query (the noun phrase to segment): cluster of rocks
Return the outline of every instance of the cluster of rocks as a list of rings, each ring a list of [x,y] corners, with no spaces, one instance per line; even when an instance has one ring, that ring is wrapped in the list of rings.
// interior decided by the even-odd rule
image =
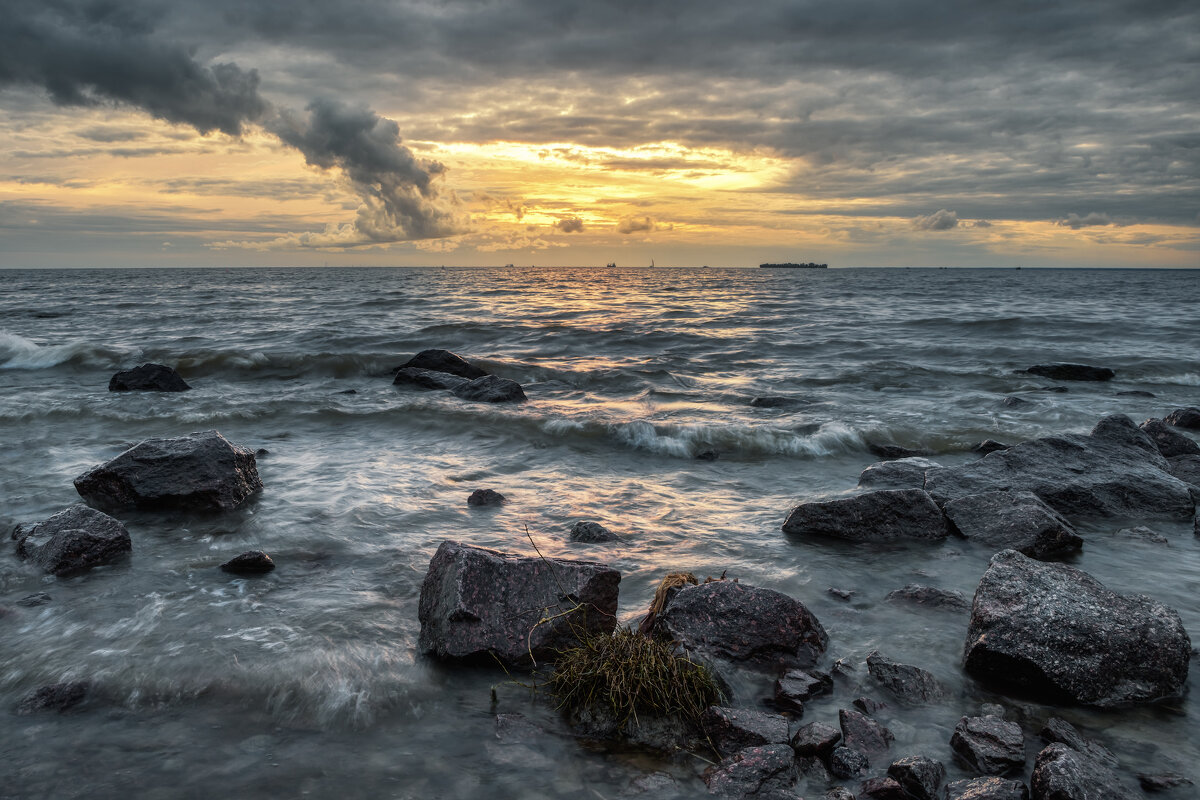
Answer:
[[[428,349],[420,352],[394,370],[394,385],[411,387],[428,390],[446,390],[465,400],[494,403],[523,401],[527,399],[523,389],[517,382],[491,374],[450,351],[438,349]]]

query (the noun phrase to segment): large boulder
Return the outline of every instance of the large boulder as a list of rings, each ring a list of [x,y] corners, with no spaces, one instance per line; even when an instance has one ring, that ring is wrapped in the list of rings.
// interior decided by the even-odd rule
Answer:
[[[1163,419],[1170,426],[1200,430],[1200,408],[1189,407],[1174,410]]]
[[[863,753],[869,756],[884,753],[895,739],[891,731],[863,713],[847,709],[839,709],[839,721],[843,736],[842,742],[843,746]]]
[[[1184,455],[1169,459],[1169,471],[1175,477],[1196,488],[1200,488],[1200,456],[1194,455]]]
[[[450,351],[439,349],[427,349],[418,353],[409,360],[397,368],[396,372],[409,368],[446,373],[470,380],[486,376],[487,372]]]
[[[468,382],[469,379],[451,373],[413,367],[402,367],[396,370],[393,384],[399,386],[412,386],[423,389],[434,390],[453,390]]]
[[[110,511],[128,509],[159,510],[224,511],[234,509],[263,487],[252,450],[234,445],[214,430],[168,439],[146,439],[110,461],[91,469],[75,479],[74,484],[80,495],[91,505]]]
[[[915,666],[898,663],[874,650],[866,659],[869,673],[904,705],[923,705],[940,702],[948,695],[945,687],[928,671]]]
[[[916,800],[940,800],[941,796],[940,787],[946,776],[946,770],[941,762],[920,755],[906,757],[893,762],[888,768],[887,775],[897,781],[908,796]]]
[[[854,541],[884,541],[904,539],[931,540],[944,539],[950,531],[946,518],[931,496],[922,489],[882,490],[836,500],[804,503],[794,508],[781,528],[785,533],[804,536],[822,536]]]
[[[1061,743],[1053,743],[1038,753],[1031,779],[1032,800],[1126,800],[1134,795],[1122,783],[1115,773],[1105,765]]]
[[[420,625],[419,650],[442,659],[490,662],[494,658],[507,665],[524,665],[552,658],[557,651],[577,643],[580,634],[610,632],[615,628],[620,573],[601,563],[513,555],[450,541],[442,542],[432,559],[421,589],[418,613]]]
[[[992,715],[974,717],[963,717],[956,726],[950,741],[951,748],[959,758],[981,774],[999,776],[1022,770],[1025,762],[1024,740],[1020,725]]]
[[[998,550],[1013,549],[1033,558],[1044,559],[1063,555],[1080,550],[1084,542],[1068,521],[1030,491],[998,491],[964,496],[946,503],[943,510],[960,534],[970,540]]]
[[[786,743],[746,748],[706,771],[703,777],[710,793],[717,796],[734,798],[767,797],[786,792],[798,779],[794,753]]]
[[[137,391],[182,392],[192,389],[175,370],[164,365],[148,363],[132,369],[118,372],[112,376],[108,385],[109,392]]]
[[[18,555],[27,559],[46,572],[61,576],[76,575],[95,566],[120,560],[132,551],[131,539],[124,525],[113,517],[84,505],[78,504],[62,511],[28,528],[18,526],[13,532]]]
[[[705,711],[700,721],[704,732],[720,753],[732,754],[747,747],[786,743],[789,739],[788,723],[786,717],[755,710],[712,706]]]
[[[1091,381],[1107,381],[1115,377],[1115,372],[1109,368],[1069,363],[1057,363],[1036,365],[1027,368],[1024,372],[1056,380]]]
[[[965,670],[984,683],[1047,695],[1056,701],[1106,707],[1176,695],[1183,687],[1188,671],[1191,643],[1177,612],[1142,595],[1120,595],[1109,590],[1090,575],[1072,567],[1032,560],[1011,549],[994,556],[975,593],[964,653]]]
[[[860,475],[858,485],[878,489],[896,489],[923,488],[925,471],[942,465],[925,457],[910,457],[900,459],[877,462],[868,466]]]
[[[1031,491],[1066,518],[1165,516],[1178,519],[1191,519],[1194,504],[1186,484],[1168,473],[1169,464],[1152,440],[1127,417],[1116,415],[1102,419],[1089,435],[1063,435],[1027,441],[966,464],[927,470],[925,488],[942,505],[963,496],[995,491]]]
[[[1200,455],[1200,444],[1175,430],[1161,419],[1148,419],[1139,426],[1154,442],[1163,456],[1169,459],[1177,456],[1194,455]]]
[[[521,386],[512,380],[492,375],[488,375],[465,382],[452,390],[453,394],[459,398],[472,401],[493,403],[525,401],[527,398]]]
[[[811,665],[827,647],[828,635],[815,616],[800,602],[779,592],[728,581],[714,581],[709,583],[685,586],[676,593],[657,620],[655,630],[698,655],[759,669],[771,669]]]

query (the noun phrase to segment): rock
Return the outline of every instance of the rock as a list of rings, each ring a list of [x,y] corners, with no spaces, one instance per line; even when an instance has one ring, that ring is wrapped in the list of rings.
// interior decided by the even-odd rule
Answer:
[[[859,791],[858,798],[869,798],[873,800],[911,800],[897,781],[890,777],[875,777],[863,782]]]
[[[918,667],[897,663],[875,651],[868,655],[866,660],[870,674],[894,695],[904,705],[924,705],[938,702],[947,696],[946,690],[931,673]]]
[[[237,574],[264,574],[275,569],[275,564],[268,554],[262,551],[247,551],[224,563],[219,567],[224,571]]]
[[[925,488],[941,504],[969,495],[997,491],[1030,491],[1067,518],[1168,516],[1176,519],[1191,518],[1194,505],[1186,484],[1167,473],[1168,463],[1148,436],[1124,416],[1118,415],[1102,419],[1088,436],[1066,435],[1026,441],[973,462],[951,467],[928,469]]]
[[[112,376],[108,385],[109,392],[137,391],[180,392],[192,389],[174,369],[160,364],[147,363],[130,370],[118,372]]]
[[[759,669],[771,669],[811,665],[827,647],[828,635],[815,616],[799,601],[775,591],[727,581],[715,581],[704,584],[684,586],[670,601],[658,619],[655,630],[690,651],[700,655]]]
[[[1174,410],[1164,418],[1164,422],[1169,425],[1176,427],[1186,428],[1200,430],[1200,408],[1190,407]]]
[[[27,529],[20,527],[13,531],[17,542],[17,554],[46,572],[62,577],[79,574],[97,566],[118,561],[132,552],[131,540],[124,524],[102,512],[78,503]]]
[[[1169,540],[1164,536],[1145,526],[1139,526],[1131,528],[1124,528],[1117,531],[1117,535],[1144,540],[1156,544],[1169,544]]]
[[[896,489],[923,489],[925,470],[935,467],[941,467],[939,463],[923,457],[911,457],[874,463],[864,469],[859,478],[858,485],[865,487]]]
[[[879,702],[865,696],[863,696],[855,699],[852,703],[855,707],[863,713],[872,716],[876,715],[880,710],[887,707],[886,703]]]
[[[1137,774],[1140,786],[1145,791],[1151,793],[1165,791],[1185,785],[1193,785],[1192,781],[1186,777],[1177,773],[1166,772],[1153,774],[1143,773]]]
[[[1148,419],[1139,426],[1154,442],[1163,456],[1169,459],[1177,456],[1194,455],[1200,455],[1200,444],[1184,435],[1179,433],[1162,420],[1154,419]]]
[[[882,490],[838,500],[803,503],[793,509],[782,528],[786,534],[808,536],[825,536],[852,541],[888,541],[900,539],[934,540],[943,539],[949,534],[949,526],[941,510],[928,493],[920,489]]]
[[[393,385],[404,386],[411,386],[431,390],[454,390],[468,382],[467,378],[449,373],[411,367],[403,367],[396,370]]]
[[[945,504],[943,510],[960,534],[969,540],[998,550],[1013,549],[1033,558],[1044,559],[1065,555],[1082,549],[1083,540],[1067,520],[1030,491],[996,491],[960,497]]]
[[[450,374],[470,380],[486,376],[488,373],[459,356],[449,351],[438,349],[427,349],[418,353],[407,362],[397,368],[396,372],[408,368],[413,368]]]
[[[50,595],[43,592],[39,592],[27,596],[17,601],[16,605],[24,607],[36,607],[49,603],[52,599]]]
[[[1010,449],[1011,445],[1005,444],[991,439],[987,439],[971,448],[971,451],[983,455],[993,452]]]
[[[753,407],[768,408],[792,408],[807,405],[811,402],[802,398],[798,398],[779,396],[764,396],[751,399],[749,405]]]
[[[846,709],[839,709],[839,719],[843,737],[843,745],[870,755],[886,752],[894,738],[890,731],[869,717],[859,712]]]
[[[1184,455],[1169,459],[1168,470],[1173,476],[1193,487],[1200,488],[1200,456],[1192,455]]]
[[[1154,398],[1157,396],[1153,393],[1142,390],[1128,390],[1126,391],[1121,391],[1116,393],[1116,396],[1121,397],[1125,396],[1126,397]]]
[[[648,796],[654,798],[674,798],[683,794],[682,788],[674,777],[668,773],[662,772],[656,772],[644,775],[634,778],[619,797],[631,797]]]
[[[590,562],[524,557],[448,541],[442,543],[433,557],[421,589],[418,615],[421,626],[418,650],[441,659],[493,662],[492,655],[505,665],[528,665],[531,658],[541,660],[552,659],[556,651],[575,644],[581,632],[611,632],[615,627],[620,574],[606,565]]]
[[[358,393],[356,389],[348,389],[342,390],[337,392],[337,394],[342,395],[357,395]]]
[[[1032,800],[1127,800],[1131,794],[1112,771],[1103,764],[1088,757],[1061,743],[1050,744],[1038,754],[1031,780]]]
[[[775,706],[783,710],[802,714],[804,709],[803,702],[816,696],[833,692],[833,679],[827,674],[796,669],[788,671],[776,681],[774,689]]]
[[[945,800],[1029,800],[1028,788],[1021,781],[992,777],[983,777],[967,780],[959,780],[947,784],[946,789]]]
[[[1115,373],[1112,369],[1078,364],[1064,363],[1035,365],[1028,368],[1023,372],[1057,380],[1090,381],[1107,381],[1115,377]]]
[[[585,543],[600,543],[620,540],[619,536],[598,523],[591,521],[576,521],[570,531],[570,540]]]
[[[1071,724],[1061,718],[1051,717],[1042,729],[1039,735],[1046,744],[1061,743],[1112,768],[1118,767],[1118,761],[1115,755],[1102,745],[1081,735]]]
[[[823,796],[823,800],[856,800],[855,795],[846,788],[838,786],[830,789]]]
[[[470,494],[467,500],[467,505],[473,507],[496,506],[501,505],[507,502],[505,497],[497,491],[490,489],[477,489]]]
[[[981,703],[980,708],[981,709],[980,716],[994,716],[1004,719],[1006,716],[1006,710],[1003,705],[995,703]]]
[[[1016,396],[1006,396],[1001,400],[1003,406],[1018,408],[1033,405],[1032,401]]]
[[[936,609],[965,610],[970,608],[970,604],[963,594],[955,591],[913,584],[909,584],[888,594],[886,599],[890,602],[901,602],[912,603]]]
[[[701,727],[720,753],[731,754],[748,747],[788,743],[788,723],[784,717],[754,710],[712,706],[705,711],[701,719]]]
[[[144,440],[110,461],[91,469],[75,479],[74,484],[79,493],[89,504],[110,511],[136,508],[146,510],[226,511],[234,509],[263,487],[252,451],[232,444],[217,432],[211,430],[176,438]]]
[[[488,375],[464,383],[453,390],[453,394],[462,399],[473,401],[493,403],[525,401],[527,398],[521,386],[514,381],[496,376]]]
[[[692,751],[704,748],[707,744],[698,725],[682,721],[676,717],[664,717],[646,714],[626,718],[613,711],[610,706],[594,705],[567,712],[567,719],[577,737],[610,744],[615,742],[665,753],[675,753],[681,750]]]
[[[711,794],[730,798],[764,797],[773,792],[785,791],[795,784],[797,777],[793,751],[786,744],[775,744],[744,749],[704,773],[704,780]]]
[[[1056,700],[1106,707],[1176,695],[1186,680],[1191,644],[1177,612],[1142,595],[1116,595],[1088,574],[1066,565],[1042,563],[1008,549],[994,556],[976,591],[964,653],[965,670],[985,683],[1048,695]]]
[[[950,741],[951,748],[963,761],[981,774],[1000,776],[1023,769],[1025,758],[1023,734],[1019,725],[994,716],[963,717],[956,726]]]
[[[1069,393],[1069,389],[1067,387],[1057,386],[1041,386],[1036,388],[1038,390],[1053,393]]]
[[[912,449],[897,445],[884,443],[867,442],[867,447],[868,451],[879,458],[887,460],[902,459],[917,457],[926,457],[932,455],[931,451],[924,449]]]
[[[947,773],[941,762],[922,756],[910,756],[895,761],[888,767],[887,775],[896,781],[913,800],[940,800],[940,789]]]
[[[798,757],[818,757],[825,758],[831,753],[842,737],[841,731],[829,725],[817,721],[803,726],[793,735],[790,744]]]
[[[850,601],[856,593],[854,590],[847,590],[834,587],[828,587],[826,591],[830,595],[842,601]]]
[[[869,760],[866,754],[858,750],[843,746],[837,746],[829,755],[829,770],[835,777],[845,780],[853,779],[865,773],[869,768]]]
[[[704,449],[697,452],[695,456],[697,460],[712,462],[718,460],[719,454],[715,449]]]
[[[20,715],[27,715],[42,711],[52,711],[65,712],[78,705],[86,698],[91,686],[89,682],[83,681],[59,683],[41,687],[25,696],[17,706],[16,713]]]

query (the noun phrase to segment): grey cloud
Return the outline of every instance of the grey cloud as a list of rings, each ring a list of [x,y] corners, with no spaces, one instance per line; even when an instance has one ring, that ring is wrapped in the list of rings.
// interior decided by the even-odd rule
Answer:
[[[657,226],[656,222],[649,216],[642,217],[626,217],[619,220],[616,228],[618,233],[626,235],[641,232],[653,232]]]
[[[959,220],[956,212],[941,209],[931,214],[915,217],[911,222],[914,229],[926,231],[943,231],[952,229],[958,226]]]
[[[75,131],[76,136],[92,141],[106,143],[135,140],[145,138],[146,134],[144,131],[123,128],[109,127],[95,127],[83,130]]]
[[[564,233],[575,233],[584,231],[584,223],[582,219],[578,217],[572,216],[556,221],[553,225],[556,229]]]
[[[1092,212],[1082,216],[1072,212],[1065,218],[1057,220],[1055,224],[1061,226],[1077,230],[1085,227],[1113,225],[1113,220],[1108,214]]]

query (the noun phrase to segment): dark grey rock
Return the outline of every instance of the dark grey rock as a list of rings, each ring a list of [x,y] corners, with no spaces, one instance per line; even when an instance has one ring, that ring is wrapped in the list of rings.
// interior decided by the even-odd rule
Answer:
[[[1006,710],[1003,705],[995,703],[982,703],[980,706],[980,716],[995,716],[1001,718],[1006,718]]]
[[[829,755],[828,764],[830,772],[836,777],[844,780],[853,779],[866,773],[869,768],[869,759],[867,755],[859,750],[844,746],[837,746]]]
[[[180,392],[192,389],[174,369],[160,364],[147,363],[132,369],[118,372],[112,376],[108,385],[109,392],[137,391]]]
[[[1032,492],[1069,519],[1113,516],[1191,518],[1194,504],[1187,485],[1167,472],[1168,464],[1150,438],[1126,417],[1117,415],[1102,419],[1088,436],[1066,435],[1026,441],[973,462],[951,467],[930,469],[926,473],[926,488],[941,504],[972,494],[1003,490]]]
[[[662,772],[655,772],[647,775],[639,776],[631,781],[627,787],[621,792],[620,797],[637,797],[648,796],[652,798],[674,798],[683,795],[683,790],[676,779],[668,773]]]
[[[503,664],[528,665],[531,659],[550,660],[557,651],[576,643],[581,632],[611,632],[615,627],[620,573],[600,563],[518,556],[448,541],[442,543],[432,559],[421,589],[418,614],[420,623],[419,650],[441,659],[491,661],[493,656]]]
[[[128,509],[158,510],[221,511],[234,509],[263,487],[252,450],[232,444],[218,432],[210,430],[172,439],[146,439],[108,462],[93,468],[75,479],[74,484],[79,493],[89,504],[108,511]]]
[[[1044,559],[1065,555],[1082,549],[1083,540],[1067,520],[1030,491],[997,491],[963,496],[946,503],[942,509],[960,534],[969,540],[998,550],[1013,549],[1033,558]]]
[[[1169,459],[1177,456],[1194,455],[1200,455],[1200,444],[1178,432],[1162,420],[1154,419],[1148,419],[1139,426],[1154,442],[1163,456]]]
[[[1169,425],[1176,427],[1200,430],[1200,408],[1190,407],[1174,410],[1163,419]]]
[[[938,702],[946,698],[947,694],[945,687],[929,672],[918,667],[897,663],[875,651],[866,658],[869,673],[904,705],[924,705]]]
[[[826,757],[831,753],[842,737],[841,731],[831,726],[820,722],[813,722],[799,728],[792,738],[790,743],[798,757]]]
[[[970,608],[970,602],[960,592],[913,584],[909,584],[888,594],[886,599],[890,602],[910,603],[936,609],[951,610],[955,611],[966,610]]]
[[[894,738],[891,732],[874,720],[862,713],[847,709],[839,709],[839,721],[843,736],[843,745],[870,755],[886,752]]]
[[[1177,612],[1142,595],[1116,595],[1088,574],[1065,565],[1042,563],[1008,549],[994,556],[976,591],[964,653],[965,670],[984,683],[1046,695],[1058,702],[1073,702],[1105,708],[1178,694],[1186,680],[1191,644]]]
[[[570,530],[570,540],[585,543],[601,543],[621,540],[619,536],[600,524],[592,521],[577,521]]]
[[[912,800],[896,780],[888,776],[867,779],[861,784],[858,794],[859,800]]]
[[[1117,535],[1135,539],[1139,539],[1156,544],[1160,544],[1169,545],[1169,539],[1150,528],[1145,526],[1138,526],[1131,528],[1124,528],[1117,531]]]
[[[793,509],[782,528],[786,534],[804,536],[822,536],[854,541],[887,541],[901,539],[932,540],[944,539],[950,532],[948,523],[941,510],[928,493],[920,489],[882,490],[852,497],[829,501],[803,503]]]
[[[494,725],[495,735],[498,740],[508,743],[527,743],[539,741],[546,733],[545,729],[527,719],[522,713],[498,713],[494,719]]]
[[[1169,459],[1168,471],[1175,477],[1194,487],[1200,488],[1200,456],[1192,455],[1184,455]]]
[[[16,605],[24,607],[37,607],[51,602],[52,598],[50,595],[44,592],[39,592],[27,596],[17,601]]]
[[[767,408],[791,408],[809,405],[811,401],[801,398],[778,396],[763,396],[751,399],[749,405],[754,407]]]
[[[760,669],[772,669],[811,665],[827,647],[828,635],[815,616],[799,601],[775,591],[727,581],[715,581],[709,583],[685,586],[672,598],[658,619],[655,630],[689,650],[702,656]]]
[[[1003,398],[1001,402],[1003,406],[1016,408],[1027,407],[1033,405],[1032,401],[1026,399],[1018,396],[1011,396],[1011,395]]]
[[[472,507],[495,506],[501,505],[507,502],[505,497],[497,491],[490,489],[477,489],[470,494],[467,500],[467,504]]]
[[[393,384],[400,386],[411,386],[431,390],[454,390],[468,382],[467,378],[449,373],[411,367],[402,367],[396,371]]]
[[[987,439],[971,448],[971,451],[983,455],[993,452],[1010,449],[1011,445],[1005,444],[991,439]]]
[[[695,454],[695,458],[698,460],[711,462],[719,459],[719,453],[713,449],[702,449]]]
[[[1153,398],[1157,396],[1153,393],[1142,390],[1129,390],[1125,391],[1116,392],[1116,396],[1121,397],[1130,397]]]
[[[683,722],[674,717],[667,718],[645,714],[626,718],[619,716],[608,706],[595,705],[569,712],[567,718],[576,736],[610,743],[615,742],[668,753],[675,753],[681,750],[694,751],[706,747],[707,743],[699,726]]]
[[[939,463],[923,457],[912,457],[878,462],[870,465],[860,474],[858,485],[880,489],[923,489],[925,471],[930,468],[941,467]]]
[[[956,726],[950,741],[951,748],[959,758],[981,774],[1001,776],[1023,769],[1025,758],[1023,734],[1019,725],[994,716],[963,717]]]
[[[1114,754],[1102,745],[1085,737],[1067,721],[1057,717],[1051,717],[1042,729],[1039,735],[1046,744],[1061,743],[1112,768],[1118,767],[1118,760]]]
[[[862,696],[855,699],[852,703],[855,707],[863,713],[868,715],[873,716],[880,710],[887,707],[886,703],[880,702],[866,696]]]
[[[1166,772],[1164,773],[1138,773],[1139,784],[1144,791],[1151,793],[1165,791],[1183,786],[1193,785],[1193,781],[1186,777],[1177,773]]]
[[[945,800],[1029,800],[1029,791],[1022,781],[993,777],[982,777],[973,779],[954,781],[946,785]]]
[[[275,564],[268,554],[262,551],[247,551],[224,563],[219,567],[224,571],[236,574],[264,574],[275,569]]]
[[[17,706],[16,713],[20,715],[27,715],[43,711],[65,712],[77,706],[85,700],[91,688],[91,683],[84,681],[58,683],[42,687],[26,695]]]
[[[926,457],[932,455],[931,451],[924,449],[913,449],[893,444],[884,443],[868,442],[867,447],[868,451],[879,458],[887,460],[911,458],[914,457]]]
[[[14,532],[17,554],[46,572],[62,577],[79,574],[97,566],[121,560],[133,551],[130,536],[122,523],[102,512],[81,504],[77,504],[54,515],[47,519],[28,528],[18,527]]]
[[[941,762],[922,756],[910,756],[895,761],[888,767],[887,775],[895,780],[913,800],[940,800],[940,788],[946,776],[946,770]]]
[[[446,373],[471,380],[486,376],[488,373],[459,356],[449,351],[438,349],[427,349],[418,353],[398,368],[397,371],[407,368],[413,368],[438,372]]]
[[[1065,363],[1035,365],[1027,368],[1024,372],[1056,380],[1091,381],[1109,381],[1116,375],[1113,369],[1079,364]]]
[[[766,797],[773,792],[785,791],[794,785],[798,777],[794,761],[794,753],[785,743],[746,748],[705,772],[704,779],[710,794],[733,798]]]
[[[748,747],[773,744],[788,743],[788,723],[784,717],[755,710],[713,706],[706,710],[701,719],[701,727],[720,753],[728,755]]]
[[[453,390],[453,394],[462,399],[473,401],[493,403],[525,401],[527,398],[521,386],[512,380],[492,375],[488,375],[464,383]]]
[[[1050,744],[1038,754],[1031,780],[1032,800],[1128,800],[1132,793],[1123,785],[1115,773],[1105,765],[1061,743]]]
[[[855,795],[844,787],[839,786],[829,789],[823,797],[823,800],[856,800]]]
[[[833,681],[830,675],[818,672],[812,672],[796,669],[788,671],[776,681],[774,689],[775,705],[781,709],[802,715],[804,708],[803,702],[816,696],[833,692]]]
[[[834,587],[828,587],[826,591],[830,595],[842,601],[850,601],[856,593],[854,590],[847,590]]]

